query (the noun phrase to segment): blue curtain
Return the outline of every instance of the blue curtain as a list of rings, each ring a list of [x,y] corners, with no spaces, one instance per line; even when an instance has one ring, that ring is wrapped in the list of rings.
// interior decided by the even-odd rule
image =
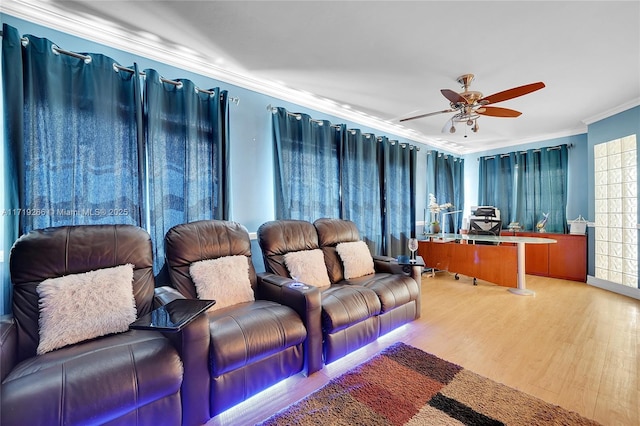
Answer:
[[[1,215],[2,223],[2,237],[1,241],[4,258],[0,260],[0,281],[1,291],[0,296],[2,312],[9,312],[11,304],[11,287],[9,269],[9,262],[10,248],[19,235],[19,215],[11,214],[20,207],[20,186],[21,179],[19,179],[22,144],[17,142],[23,140],[23,128],[24,124],[23,109],[17,106],[24,104],[22,62],[22,52],[21,37],[16,29],[3,23],[2,52],[2,70],[4,123],[3,160],[2,167],[4,190],[1,207],[6,214]]]
[[[382,151],[383,192],[384,205],[383,214],[384,246],[379,253],[394,257],[407,253],[407,240],[415,235],[415,184],[416,148],[409,145],[401,144],[396,141],[390,141],[385,137],[379,137],[379,146]]]
[[[436,198],[437,204],[451,203],[453,206],[446,211],[454,211],[463,209],[464,201],[464,160],[460,158],[433,150],[427,153],[426,173],[427,179],[426,186],[427,194],[433,194]],[[444,232],[455,232],[462,226],[462,221],[463,213],[458,213],[447,216],[446,223],[442,224]],[[426,227],[431,218],[430,213],[427,207],[424,214],[427,222]],[[438,216],[439,221],[442,216]]]
[[[321,217],[341,218],[353,221],[372,252],[378,254],[397,255],[405,252],[406,240],[414,232],[415,214],[415,178],[416,148],[399,144],[356,129],[347,129],[345,124],[332,125],[329,121],[313,120],[307,114],[291,113],[281,107],[273,110],[273,126],[276,214],[277,219],[299,219],[311,221]]]
[[[149,171],[150,218],[149,226],[154,248],[154,273],[159,274],[164,262],[164,234],[175,225],[197,220],[228,218],[228,198],[226,180],[228,164],[228,135],[226,129],[228,100],[227,93],[216,88],[211,90],[212,94],[198,90],[190,80],[177,80],[177,84],[162,81],[160,76],[154,69],[146,69],[144,105]]]
[[[451,167],[452,171],[453,189],[453,200],[452,202],[454,208],[450,209],[454,211],[459,210],[463,210],[464,206],[464,160],[461,158],[453,158]],[[449,231],[456,232],[462,227],[462,220],[464,216],[464,212],[454,214],[450,215],[451,219],[447,222],[455,227]],[[449,156],[450,160],[451,156]]]
[[[440,153],[435,160],[436,168],[436,191],[434,194],[439,205],[448,202],[453,205],[448,209],[441,212],[444,213],[448,211],[454,211],[458,209],[460,205],[455,203],[456,194],[454,190],[454,171],[453,167],[454,163],[454,157],[450,155]],[[457,225],[452,222],[457,219],[459,215],[452,214],[443,219],[442,215],[439,216],[440,225],[444,232],[453,233]]]
[[[382,254],[383,250],[383,238],[382,219],[383,215],[380,159],[382,154],[374,134],[363,134],[359,129],[347,129],[344,125],[343,140],[340,160],[342,183],[341,189],[342,201],[342,213],[341,218],[353,221],[357,225],[363,239],[373,253]]]
[[[523,230],[536,231],[535,226],[538,220],[537,218],[536,205],[539,205],[539,195],[536,195],[535,187],[539,185],[535,185],[535,169],[539,169],[539,156],[528,155],[528,151],[520,151],[515,153],[517,164],[517,178],[515,184],[515,198],[515,222],[519,223]],[[534,150],[530,150],[532,155]]]
[[[568,178],[567,172],[568,162],[568,148],[566,144],[561,146],[538,149],[533,149],[517,153],[518,167],[518,178],[516,184],[517,191],[516,202],[517,206],[516,210],[517,220],[525,230],[535,230],[536,223],[544,218],[544,214],[548,214],[548,220],[545,228],[548,232],[567,233],[568,229],[566,218],[567,192]]]
[[[515,153],[481,157],[479,159],[479,176],[478,199],[478,205],[488,205],[493,206],[500,210],[500,214],[503,228],[507,226],[513,220],[515,209],[514,190],[515,180],[516,158]]]
[[[114,60],[99,54],[86,54],[86,60],[58,53],[55,45],[49,40],[30,36],[25,37],[19,61],[17,51],[21,43],[16,31],[4,26],[3,51],[5,44],[13,64],[5,66],[5,81],[16,81],[15,74],[22,73],[22,96],[12,97],[18,89],[12,88],[6,98],[12,104],[5,109],[22,111],[21,117],[14,114],[9,120],[22,120],[22,135],[14,129],[9,129],[7,141],[10,159],[16,167],[12,192],[17,188],[19,215],[19,232],[25,233],[33,229],[64,225],[110,223],[140,224],[140,194],[138,184],[138,153],[133,73],[114,71]],[[19,125],[14,121],[10,126]]]
[[[273,111],[272,121],[273,127],[274,153],[275,197],[276,217],[280,219],[296,219],[312,221],[322,217],[339,217],[340,210],[339,197],[339,138],[335,137],[336,131],[328,121],[314,120],[305,114],[295,114],[287,112],[284,108],[278,108]]]

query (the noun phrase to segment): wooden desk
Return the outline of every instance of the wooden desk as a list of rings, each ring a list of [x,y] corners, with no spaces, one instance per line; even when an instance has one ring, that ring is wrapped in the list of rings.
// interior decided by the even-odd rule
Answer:
[[[427,267],[444,270],[465,275],[484,280],[503,286],[510,287],[511,292],[522,295],[531,295],[535,293],[530,290],[526,289],[525,274],[525,244],[548,244],[555,243],[555,239],[514,236],[502,236],[496,237],[450,234],[429,236],[419,242],[418,254],[424,259]],[[477,241],[492,241],[500,244],[494,245],[473,244]]]

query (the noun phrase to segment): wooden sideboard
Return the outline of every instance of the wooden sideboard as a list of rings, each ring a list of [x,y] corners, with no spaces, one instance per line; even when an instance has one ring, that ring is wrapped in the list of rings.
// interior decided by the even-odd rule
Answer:
[[[525,270],[527,274],[543,276],[577,281],[586,282],[587,268],[587,242],[586,235],[547,233],[521,232],[516,233],[503,231],[501,235],[509,235],[544,238],[550,238],[558,241],[554,244],[532,245],[526,245],[525,250],[526,265]]]

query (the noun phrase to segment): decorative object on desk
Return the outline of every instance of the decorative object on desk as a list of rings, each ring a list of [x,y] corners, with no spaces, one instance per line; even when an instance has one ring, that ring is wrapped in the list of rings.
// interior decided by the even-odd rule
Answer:
[[[431,234],[435,234],[440,233],[441,230],[440,225],[438,221],[437,221],[430,223],[429,232]]]
[[[430,233],[434,234],[440,232],[440,225],[438,220],[438,216],[441,211],[452,207],[451,203],[438,204],[434,195],[435,194],[429,193],[429,208],[431,216],[430,229]]]
[[[547,223],[548,219],[549,213],[543,213],[543,219],[538,222],[536,226],[537,230],[541,233],[545,233],[546,232],[545,227]]]
[[[508,226],[508,230],[514,232],[518,232],[522,230],[522,228],[519,222],[510,222]]]
[[[581,426],[595,426],[600,424],[578,414],[482,376],[441,358],[404,343],[399,342],[385,349],[369,360],[334,379],[318,390],[259,424],[263,426],[293,424],[302,426],[324,424],[430,425],[435,424],[480,425],[518,425],[549,424]]]
[[[586,229],[588,221],[580,215],[579,215],[577,219],[569,221],[568,222],[570,226],[570,234],[585,235],[586,233]]]
[[[410,261],[411,263],[415,263],[416,257],[415,258],[415,253],[418,248],[418,240],[415,238],[410,238],[408,241],[408,247],[411,253],[410,256]]]

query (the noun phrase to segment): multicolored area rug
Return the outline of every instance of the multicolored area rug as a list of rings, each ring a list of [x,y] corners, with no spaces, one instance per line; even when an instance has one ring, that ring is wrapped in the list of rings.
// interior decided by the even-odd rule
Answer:
[[[398,343],[387,348],[373,358],[330,382],[316,392],[266,420],[261,425],[435,425],[599,425],[577,414],[471,372],[461,367],[403,343]]]

